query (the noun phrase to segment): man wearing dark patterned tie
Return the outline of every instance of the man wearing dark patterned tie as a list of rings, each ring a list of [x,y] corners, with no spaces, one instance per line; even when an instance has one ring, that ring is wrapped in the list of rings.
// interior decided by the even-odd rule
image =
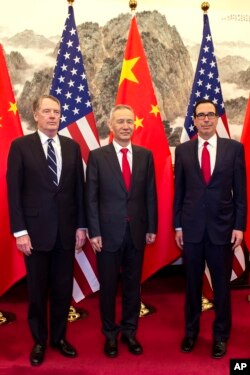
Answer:
[[[122,334],[121,338],[131,353],[136,355],[142,353],[142,347],[136,337],[140,306],[140,286],[143,257],[145,243],[151,244],[155,241],[157,225],[157,211],[154,168],[152,154],[149,150],[131,144],[131,139],[134,129],[134,111],[130,106],[122,105],[117,105],[111,112],[109,127],[113,134],[113,143],[95,150],[90,153],[87,169],[86,190],[86,201],[88,226],[90,241],[95,252],[96,252],[100,285],[100,305],[103,333],[106,338],[104,346],[104,353],[109,357],[116,357],[118,353],[117,337],[120,330]],[[115,301],[120,271],[122,279],[122,316],[121,323],[117,324],[115,317]]]
[[[175,162],[175,181],[174,222],[177,244],[183,251],[183,257],[186,270],[185,336],[180,346],[183,352],[191,352],[195,346],[199,330],[201,310],[202,282],[206,261],[210,272],[214,294],[215,319],[213,326],[213,335],[212,356],[219,359],[226,354],[226,344],[230,334],[231,324],[230,281],[232,266],[232,255],[235,248],[241,244],[246,223],[246,177],[244,151],[242,144],[234,140],[217,137],[216,132],[218,121],[218,113],[217,108],[213,101],[205,99],[197,102],[194,108],[194,122],[198,132],[198,138],[184,143],[176,147]]]
[[[33,106],[34,118],[37,124],[37,131],[32,134],[19,138],[12,143],[9,153],[7,175],[9,207],[12,232],[16,238],[17,248],[25,255],[29,301],[28,320],[32,335],[35,343],[30,355],[30,363],[35,366],[43,363],[48,336],[50,330],[50,345],[54,348],[59,350],[62,355],[74,358],[77,354],[73,346],[66,341],[66,325],[72,295],[73,275],[73,266],[75,250],[82,247],[86,238],[85,230],[86,226],[84,210],[84,180],[81,153],[79,145],[68,137],[63,137],[57,133],[60,120],[60,103],[57,98],[50,95],[43,95],[34,102]],[[49,308],[49,330],[47,312],[49,301]]]

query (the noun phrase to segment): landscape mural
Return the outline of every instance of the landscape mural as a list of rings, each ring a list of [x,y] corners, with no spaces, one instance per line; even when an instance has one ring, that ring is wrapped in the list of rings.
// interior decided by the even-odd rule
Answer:
[[[138,1],[137,14],[138,27],[142,38],[166,134],[171,148],[175,147],[179,142],[192,85],[202,37],[203,21],[202,1],[173,0],[169,1],[156,0],[150,1]],[[40,93],[49,93],[59,43],[67,13],[68,4],[66,0],[40,1],[27,0],[21,3],[16,0],[6,6],[0,17],[0,40],[5,50],[8,67],[18,106],[24,132],[30,132],[34,130],[31,107],[32,102]],[[131,15],[127,0],[92,0],[90,4],[82,0],[75,0],[74,5],[75,16],[93,108],[100,138],[103,144],[107,140],[108,132],[106,124],[108,115],[116,97],[124,50],[130,25]],[[232,138],[240,139],[247,101],[250,90],[250,3],[242,0],[236,1],[219,1],[211,1],[208,13],[225,105]]]

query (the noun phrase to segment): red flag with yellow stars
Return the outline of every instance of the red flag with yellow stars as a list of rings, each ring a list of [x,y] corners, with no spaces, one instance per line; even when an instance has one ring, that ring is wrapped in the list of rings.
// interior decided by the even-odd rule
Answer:
[[[241,143],[245,144],[244,145],[245,155],[246,164],[247,196],[247,202],[248,202],[250,202],[250,95],[247,104],[244,122],[241,138]],[[247,219],[246,230],[244,234],[244,240],[248,251],[250,252],[250,204],[248,203],[247,208]]]
[[[7,194],[6,174],[7,166],[7,159],[11,141],[23,134],[17,108],[4,56],[2,45],[0,43],[0,151],[0,232],[0,296],[16,282],[22,278],[25,274],[24,260],[22,254],[18,252],[15,239],[11,233],[10,229],[9,220]]]
[[[172,211],[174,191],[172,159],[163,125],[153,87],[149,69],[137,25],[136,19],[134,16],[132,19],[123,62],[118,91],[116,100],[116,104],[125,104],[129,105],[134,109],[136,118],[135,123],[135,129],[132,141],[135,144],[142,146],[151,150],[153,154],[155,167],[158,205],[158,231],[155,244],[146,246],[143,270],[142,281],[148,278],[161,268],[175,260],[180,254],[174,239],[174,235],[172,215]]]

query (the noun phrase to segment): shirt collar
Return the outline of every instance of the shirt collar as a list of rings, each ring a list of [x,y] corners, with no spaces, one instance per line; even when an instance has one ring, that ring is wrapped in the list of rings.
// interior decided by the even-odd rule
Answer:
[[[211,146],[216,148],[217,144],[217,136],[215,133],[212,137],[207,140],[205,140],[199,136],[198,137],[198,148],[204,147],[203,146],[206,141],[207,142],[208,142],[210,146],[211,144]]]
[[[121,149],[126,148],[127,148],[130,153],[132,153],[132,146],[131,142],[125,147],[123,147],[120,145],[114,140],[113,141],[113,145],[117,154],[119,153]]]
[[[59,138],[57,134],[56,135],[55,137],[49,137],[38,129],[37,131],[41,141],[42,145],[44,145],[48,140],[49,139],[53,139],[56,144],[60,143],[59,142]]]

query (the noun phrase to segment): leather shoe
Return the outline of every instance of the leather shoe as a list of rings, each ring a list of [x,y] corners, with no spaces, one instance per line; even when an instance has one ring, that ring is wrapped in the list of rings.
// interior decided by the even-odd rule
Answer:
[[[104,354],[109,357],[112,358],[118,357],[117,356],[118,354],[117,339],[109,339],[107,338],[104,345]]]
[[[212,351],[212,357],[215,358],[222,358],[226,353],[226,342],[216,340],[213,342]]]
[[[58,349],[60,353],[64,356],[73,358],[77,356],[77,352],[75,348],[69,343],[64,339],[62,339],[57,343],[55,343],[51,342],[51,347],[54,348]]]
[[[121,338],[121,342],[125,343],[127,345],[128,349],[131,353],[136,355],[141,354],[142,354],[143,350],[142,346],[141,345],[135,337],[128,337],[124,335],[122,335]]]
[[[196,338],[194,337],[190,337],[186,336],[182,341],[181,346],[181,351],[184,352],[188,353],[192,351],[194,349],[196,342]]]
[[[31,353],[30,354],[30,362],[32,366],[36,366],[40,365],[43,361],[44,359],[45,351],[46,347],[44,345],[36,344],[35,344],[32,349]]]

